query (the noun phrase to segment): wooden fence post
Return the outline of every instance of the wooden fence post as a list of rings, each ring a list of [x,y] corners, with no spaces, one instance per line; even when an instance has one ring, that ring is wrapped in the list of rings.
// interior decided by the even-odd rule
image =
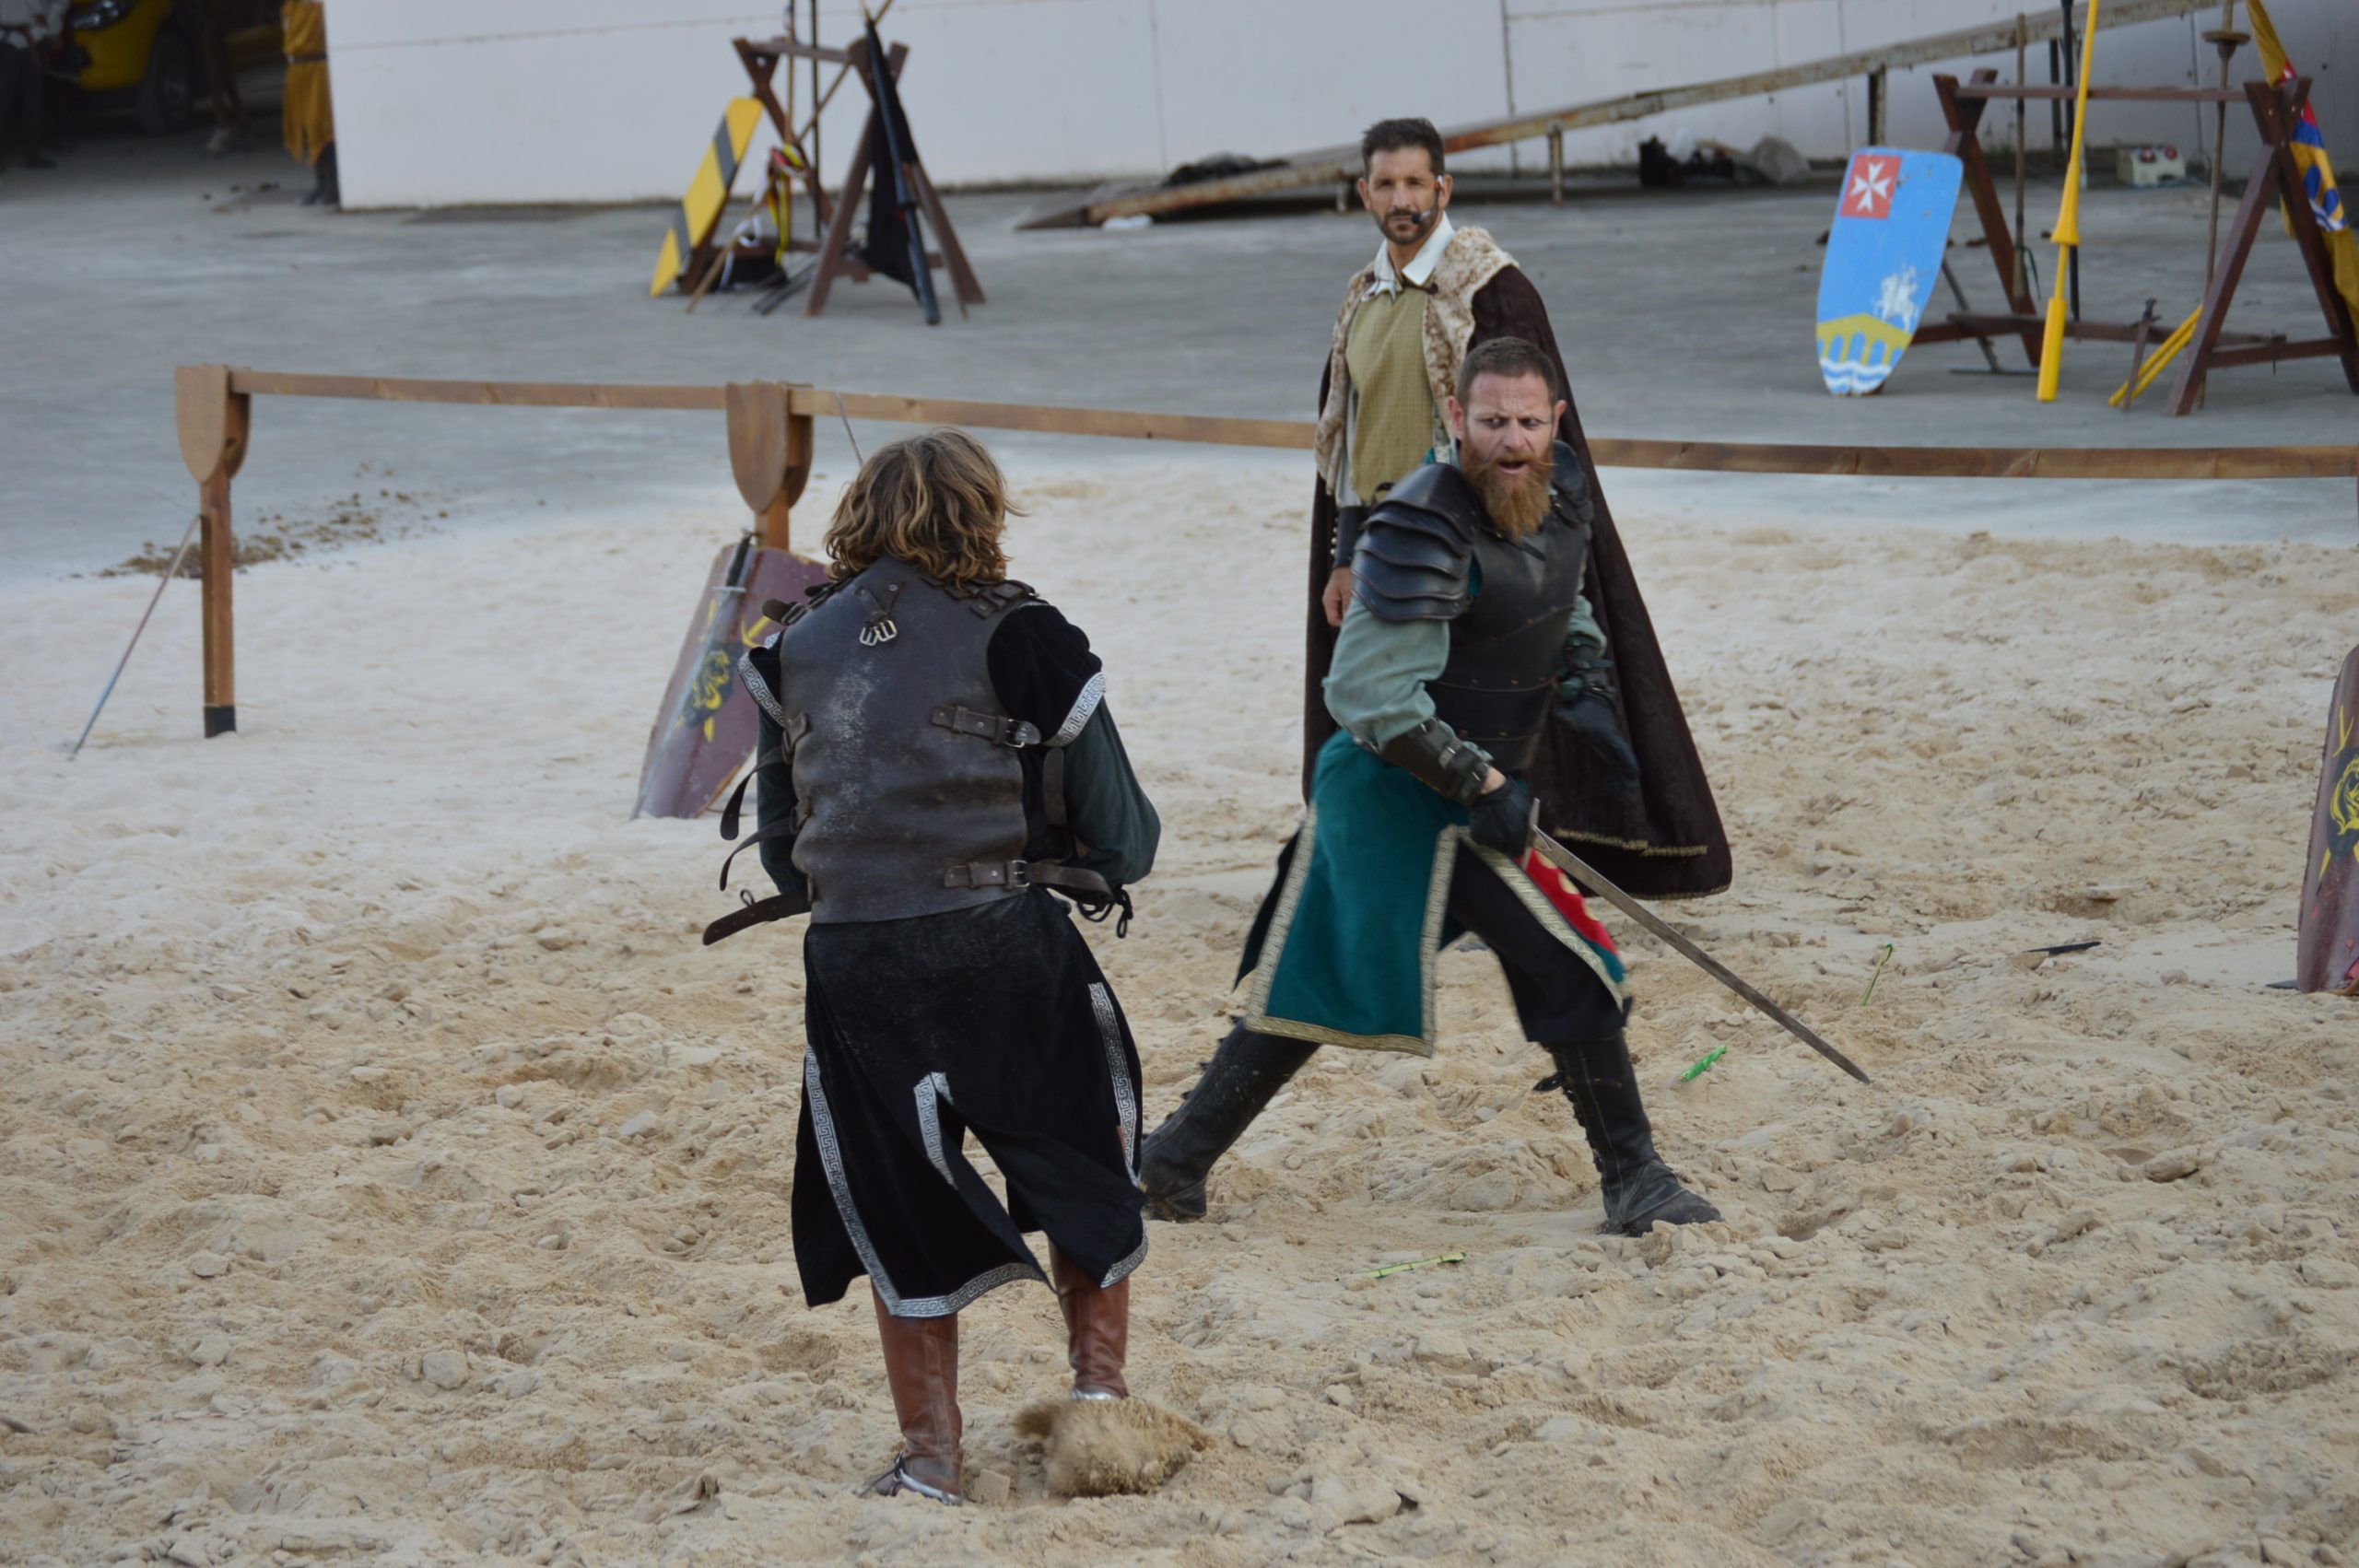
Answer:
[[[790,550],[790,510],[807,485],[814,456],[813,416],[792,412],[785,384],[773,381],[728,384],[723,397],[733,474],[742,497],[756,515],[757,540],[764,547]]]
[[[228,366],[177,367],[175,373],[177,430],[183,462],[200,487],[203,668],[203,731],[206,739],[236,730],[233,597],[234,542],[230,485],[246,454],[250,427],[251,398],[231,391]]]

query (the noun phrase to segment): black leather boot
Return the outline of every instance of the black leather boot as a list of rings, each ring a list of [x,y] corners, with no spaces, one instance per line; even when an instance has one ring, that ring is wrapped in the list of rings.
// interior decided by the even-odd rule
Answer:
[[[1206,1213],[1206,1181],[1212,1166],[1316,1050],[1315,1045],[1250,1032],[1239,1023],[1222,1042],[1199,1082],[1181,1105],[1149,1135],[1141,1155],[1140,1180],[1150,1217],[1177,1222],[1201,1220]]]
[[[1571,1105],[1590,1145],[1600,1176],[1607,1230],[1640,1236],[1657,1224],[1681,1224],[1719,1220],[1721,1214],[1712,1204],[1686,1189],[1656,1153],[1623,1032],[1609,1036],[1545,1045],[1559,1071],[1534,1086],[1536,1090],[1559,1089]]]

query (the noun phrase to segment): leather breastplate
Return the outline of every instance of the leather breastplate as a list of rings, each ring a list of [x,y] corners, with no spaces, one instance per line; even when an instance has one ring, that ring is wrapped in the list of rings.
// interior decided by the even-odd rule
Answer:
[[[1555,684],[1567,626],[1579,601],[1586,564],[1587,532],[1553,509],[1537,532],[1513,542],[1486,528],[1475,532],[1472,549],[1480,589],[1469,609],[1450,622],[1450,648],[1446,668],[1427,685],[1441,721],[1487,751],[1500,770],[1518,773],[1529,766],[1555,699]]]
[[[882,559],[794,618],[779,638],[779,700],[800,819],[792,860],[810,882],[814,922],[871,921],[944,912],[1002,899],[1024,886],[1006,868],[1023,865],[1027,831],[1018,747],[1041,743],[1035,727],[1000,717],[987,662],[988,644],[1003,614],[1032,597],[1021,584],[994,584],[969,597],[957,597],[903,562]]]

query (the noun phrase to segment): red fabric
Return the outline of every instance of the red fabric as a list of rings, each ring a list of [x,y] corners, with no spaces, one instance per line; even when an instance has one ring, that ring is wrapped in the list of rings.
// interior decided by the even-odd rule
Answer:
[[[1619,954],[1608,929],[1590,912],[1582,895],[1560,870],[1533,851],[1526,855],[1521,868],[1580,937],[1605,952]]]

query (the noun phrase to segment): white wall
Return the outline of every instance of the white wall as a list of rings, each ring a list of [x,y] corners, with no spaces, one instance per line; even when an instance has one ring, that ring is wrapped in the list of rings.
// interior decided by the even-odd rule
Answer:
[[[912,125],[937,181],[1067,183],[1152,173],[1219,151],[1270,156],[1351,141],[1375,117],[1418,112],[1446,124],[1771,68],[2047,7],[2045,0],[898,0],[881,31],[912,48],[905,82]],[[677,196],[729,99],[745,87],[729,39],[776,32],[782,6],[739,0],[331,0],[330,45],[344,195],[355,206],[619,201]],[[1580,132],[1567,137],[1576,165],[1629,165],[1646,135],[1687,133],[1743,146],[1775,133],[1816,158],[1837,158],[1866,136],[1865,87],[1856,78]],[[2359,6],[2351,0],[2276,0],[2272,13],[2299,65],[2315,73],[2330,146],[2359,172]],[[2097,79],[2164,83],[2214,79],[2214,56],[2196,37],[2217,14],[2104,32]],[[2012,77],[2013,54],[1895,75],[1887,136],[1905,146],[1938,146],[1942,130],[1929,77],[1988,64]],[[2104,105],[2092,128],[2097,141],[2205,141],[2193,106]],[[826,171],[833,181],[857,136],[865,101],[855,84],[838,97],[822,129]],[[824,0],[822,42],[842,44],[860,25],[852,0]],[[1463,160],[1470,167],[1534,166],[1545,154],[1537,143]],[[2230,168],[2249,163],[2253,138],[2231,115]],[[2045,145],[2045,106],[2031,113],[2033,145]],[[2045,46],[2037,47],[2031,70],[2045,80]]]

